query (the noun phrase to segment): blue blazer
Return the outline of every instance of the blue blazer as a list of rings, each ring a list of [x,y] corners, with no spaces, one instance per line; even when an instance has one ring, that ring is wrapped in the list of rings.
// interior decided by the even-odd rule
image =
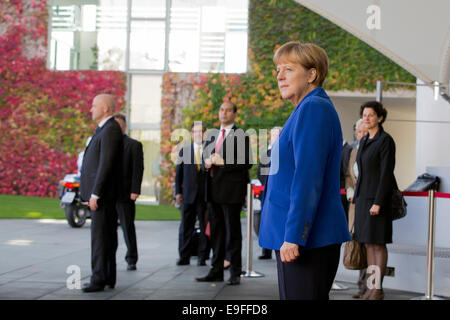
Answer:
[[[333,104],[322,88],[316,88],[303,98],[290,116],[283,128],[278,139],[272,147],[270,172],[266,181],[264,199],[261,215],[259,242],[261,247],[269,249],[279,250],[284,241],[298,244],[301,249],[310,249],[351,241],[345,214],[340,197],[340,167],[342,147],[342,133],[339,118]]]

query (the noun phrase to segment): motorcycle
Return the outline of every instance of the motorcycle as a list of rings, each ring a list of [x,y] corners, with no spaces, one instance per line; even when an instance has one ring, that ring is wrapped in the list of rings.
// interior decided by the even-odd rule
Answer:
[[[90,212],[87,206],[81,203],[81,201],[79,188],[80,184],[80,179],[79,175],[75,174],[66,174],[64,179],[59,182],[58,189],[58,193],[60,201],[60,207],[65,210],[65,216],[68,223],[71,227],[75,228],[79,228],[83,226],[88,218],[90,218]]]

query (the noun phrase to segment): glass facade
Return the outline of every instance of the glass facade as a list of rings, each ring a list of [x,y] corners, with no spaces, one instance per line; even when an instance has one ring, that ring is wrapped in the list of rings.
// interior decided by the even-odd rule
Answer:
[[[142,142],[144,147],[145,170],[142,188],[143,198],[152,202],[158,202],[158,187],[156,179],[159,174],[161,103],[161,94],[162,74],[167,71],[178,72],[212,72],[243,73],[247,71],[247,30],[248,0],[53,0],[50,23],[50,48],[48,60],[49,68],[55,70],[117,70],[126,72],[128,81],[127,108],[126,112],[129,124],[130,136]]]
[[[49,61],[49,68],[59,70],[81,70],[85,69],[126,71],[133,70],[188,72],[215,72],[242,73],[247,71],[247,29],[248,1],[227,0],[71,0],[52,0],[51,35]],[[126,65],[127,53],[129,57],[129,66]],[[130,27],[129,37],[126,35]]]

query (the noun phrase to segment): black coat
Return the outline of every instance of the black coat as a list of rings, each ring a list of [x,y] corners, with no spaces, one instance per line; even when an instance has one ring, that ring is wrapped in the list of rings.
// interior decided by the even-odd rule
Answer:
[[[141,185],[143,177],[144,166],[143,159],[143,148],[142,143],[123,134],[123,181],[121,187],[121,191],[120,200],[130,200],[130,194],[133,193],[137,194],[141,194]]]
[[[99,130],[92,138],[85,151],[82,165],[80,186],[81,200],[88,201],[92,194],[99,196],[102,201],[115,201],[119,195],[122,177],[123,135],[119,124],[111,117]]]
[[[208,201],[212,201],[219,204],[243,204],[247,193],[247,185],[249,182],[249,170],[252,165],[249,136],[243,130],[238,128],[234,125],[231,131],[224,140],[221,148],[218,153],[224,158],[225,165],[222,167],[212,165],[213,175],[208,175],[207,184],[207,197]],[[219,132],[215,130],[214,134],[208,137],[205,146],[204,154],[206,158],[215,152],[215,145]]]
[[[184,146],[179,153],[179,161],[176,167],[175,186],[176,190],[176,194],[183,194],[183,203],[187,204],[191,204],[195,202],[197,198],[205,201],[205,181],[206,173],[203,162],[199,171],[196,162],[195,164],[194,145],[192,142],[191,144]]]
[[[268,173],[270,166],[270,162],[269,160],[267,164],[262,163],[260,158],[260,161],[257,170],[257,176],[260,181],[262,185],[265,185],[268,175]],[[270,160],[271,153],[271,149],[266,150],[268,151],[263,150],[262,149],[261,154],[265,154],[264,153],[267,155],[265,160],[269,159]]]
[[[362,243],[376,243],[383,244],[392,242],[392,227],[391,208],[392,194],[395,184],[394,170],[395,164],[395,143],[391,136],[380,127],[379,131],[372,139],[368,139],[369,135],[364,136],[361,140],[356,159],[359,173],[355,191],[355,232],[356,240]],[[380,205],[380,214],[376,216],[370,216],[369,210],[373,204]]]

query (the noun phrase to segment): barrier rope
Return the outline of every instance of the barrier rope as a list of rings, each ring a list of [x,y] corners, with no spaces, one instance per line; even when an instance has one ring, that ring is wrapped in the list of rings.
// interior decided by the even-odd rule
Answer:
[[[414,197],[428,197],[428,191],[404,191],[402,192],[403,196]],[[260,193],[264,191],[264,186],[260,186],[252,185],[252,188],[255,196],[260,194]],[[435,193],[435,198],[445,198],[450,199],[450,193],[436,192]],[[346,195],[346,193],[345,189],[340,189],[340,194],[342,195]]]

